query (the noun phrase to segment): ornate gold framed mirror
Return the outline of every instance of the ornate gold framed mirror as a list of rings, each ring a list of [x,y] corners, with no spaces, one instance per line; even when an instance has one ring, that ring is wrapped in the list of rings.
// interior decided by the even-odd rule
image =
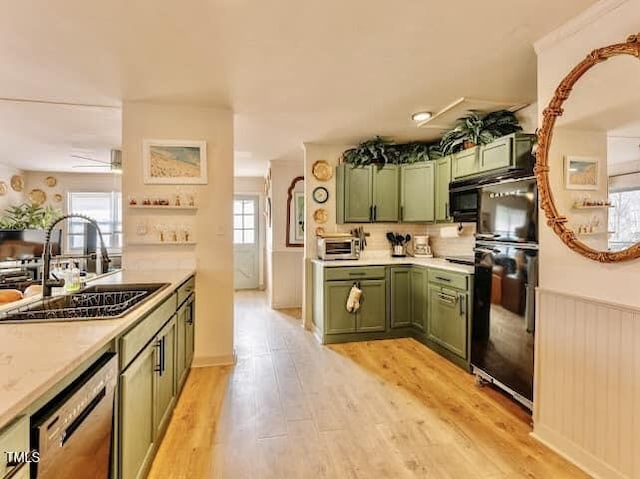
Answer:
[[[569,248],[588,258],[605,263],[640,258],[640,33],[629,37],[625,43],[613,44],[593,51],[563,78],[543,114],[543,122],[538,134],[538,145],[535,171],[538,182],[540,206],[546,214],[547,223]]]

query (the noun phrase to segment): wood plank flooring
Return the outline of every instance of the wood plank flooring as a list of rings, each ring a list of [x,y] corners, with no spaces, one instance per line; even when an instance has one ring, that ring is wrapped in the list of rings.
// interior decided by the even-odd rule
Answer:
[[[514,403],[489,388],[477,389],[473,378],[412,339],[376,341],[322,347],[290,313],[268,310],[264,295],[258,292],[242,292],[236,294],[236,346],[238,361],[234,367],[192,369],[150,474],[151,478],[428,478],[576,478],[588,476],[530,437],[529,416]]]

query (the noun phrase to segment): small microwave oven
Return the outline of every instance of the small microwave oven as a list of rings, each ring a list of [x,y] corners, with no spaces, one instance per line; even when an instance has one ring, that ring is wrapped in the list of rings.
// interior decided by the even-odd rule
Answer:
[[[359,259],[360,255],[360,242],[359,238],[353,237],[321,237],[317,239],[317,254],[319,259],[326,260],[352,260]]]

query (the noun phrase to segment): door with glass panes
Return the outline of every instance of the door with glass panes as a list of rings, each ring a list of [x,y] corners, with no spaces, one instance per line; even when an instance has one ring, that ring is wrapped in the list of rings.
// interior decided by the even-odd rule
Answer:
[[[235,289],[257,289],[259,285],[259,247],[258,216],[258,196],[235,196],[233,210],[234,216],[233,227],[234,249],[234,283]]]

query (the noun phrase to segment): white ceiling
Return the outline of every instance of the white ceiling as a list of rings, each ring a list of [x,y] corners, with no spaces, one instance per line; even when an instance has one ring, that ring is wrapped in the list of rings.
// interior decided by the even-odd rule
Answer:
[[[532,43],[591,4],[596,0],[519,0],[488,0],[455,6],[446,1],[328,0],[323,2],[226,0],[192,0],[188,3],[165,0],[113,0],[105,2],[31,0],[24,2],[3,0],[0,21],[0,97],[119,106],[123,99],[192,103],[231,107],[234,111],[238,174],[261,172],[267,159],[302,157],[301,142],[354,142],[379,133],[402,139],[424,138],[431,132],[417,129],[409,119],[410,113],[424,109],[437,111],[461,96],[498,100],[534,101],[536,72]],[[59,136],[66,145],[74,129],[57,121],[50,124],[49,134]],[[108,126],[104,133],[96,119],[94,135],[104,137],[102,144],[115,141]],[[0,115],[13,115],[11,108],[0,108]],[[11,123],[11,118],[1,118],[3,124]],[[20,152],[8,151],[14,159]]]

